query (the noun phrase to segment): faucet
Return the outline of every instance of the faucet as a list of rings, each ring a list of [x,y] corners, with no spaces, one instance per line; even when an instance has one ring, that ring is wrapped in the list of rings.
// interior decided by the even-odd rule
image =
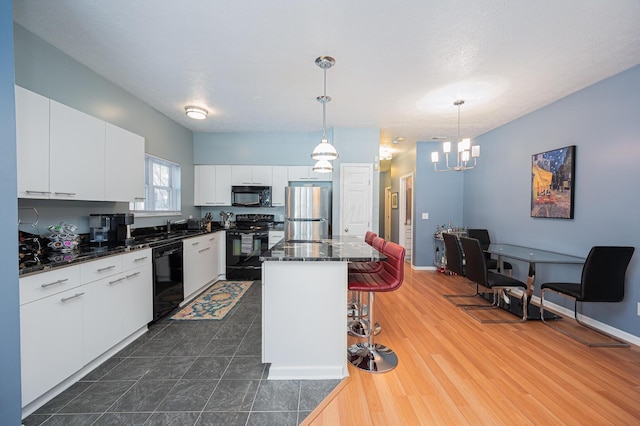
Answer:
[[[166,231],[168,235],[171,231],[171,225],[176,224],[181,224],[186,222],[188,220],[184,219],[179,220],[175,221],[172,221],[169,219],[166,224]]]

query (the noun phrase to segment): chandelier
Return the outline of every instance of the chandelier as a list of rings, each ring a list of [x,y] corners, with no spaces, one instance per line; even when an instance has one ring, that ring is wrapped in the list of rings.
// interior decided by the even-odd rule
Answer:
[[[324,74],[324,94],[315,99],[323,105],[323,134],[320,142],[314,149],[310,157],[317,161],[313,167],[313,171],[321,173],[328,173],[332,171],[333,167],[330,161],[338,158],[338,154],[334,146],[330,143],[326,133],[326,104],[332,100],[331,97],[326,95],[326,71],[334,65],[335,65],[335,59],[328,56],[320,56],[315,61],[316,65],[322,69]]]
[[[434,165],[434,169],[439,172],[444,171],[463,171],[473,169],[477,166],[477,159],[480,155],[480,146],[478,145],[471,146],[469,138],[460,139],[460,106],[465,103],[463,99],[454,101],[454,105],[458,107],[458,141],[456,162],[455,166],[449,166],[449,154],[451,151],[451,142],[444,142],[442,149],[445,155],[446,169],[438,169],[439,153],[435,151],[431,153],[431,160]],[[473,159],[473,165],[469,165],[470,155]]]

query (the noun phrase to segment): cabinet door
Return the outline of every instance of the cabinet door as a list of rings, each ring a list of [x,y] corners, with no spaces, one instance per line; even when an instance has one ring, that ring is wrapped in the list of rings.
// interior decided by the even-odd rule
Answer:
[[[17,154],[17,172],[18,198],[49,198],[50,191],[49,176],[49,99],[19,86],[15,86]]]
[[[305,181],[309,179],[309,166],[288,166],[288,181]]]
[[[89,115],[54,101],[50,99],[50,182],[51,198],[59,199],[104,201],[105,181],[105,167],[104,163],[105,149],[105,122]]]
[[[20,306],[20,331],[22,390],[22,402],[23,406],[31,402],[73,374],[83,366],[83,322],[84,298],[82,287],[79,287]]]
[[[268,186],[272,186],[272,172],[273,166],[252,166],[252,175],[251,184],[253,185]]]
[[[145,166],[144,162],[145,138],[106,122],[105,161],[105,201],[121,201],[128,202],[144,200]]]
[[[123,301],[123,310],[126,314],[123,321],[123,334],[125,338],[152,321],[153,317],[153,303],[151,295],[153,294],[153,287],[152,264],[148,263],[143,266],[130,270],[124,272],[125,279],[124,286],[126,293],[126,297]]]
[[[288,185],[288,168],[285,166],[273,166],[272,171],[272,206],[285,206],[285,189]]]
[[[215,204],[215,188],[216,166],[210,165],[196,165],[194,169],[194,205],[198,206],[213,205]]]
[[[229,165],[217,165],[215,168],[215,204],[223,206],[231,206],[231,171],[232,167]]]
[[[252,185],[252,166],[240,165],[232,165],[231,168],[231,185]]]
[[[326,173],[318,173],[313,171],[313,166],[309,166],[308,174],[309,178],[309,180],[316,181],[332,181],[332,172]]]
[[[216,233],[208,236],[208,246],[211,248],[208,254],[208,261],[211,265],[209,271],[208,281],[217,280],[220,273],[220,266],[219,259],[220,255],[219,250],[219,244],[220,234]]]

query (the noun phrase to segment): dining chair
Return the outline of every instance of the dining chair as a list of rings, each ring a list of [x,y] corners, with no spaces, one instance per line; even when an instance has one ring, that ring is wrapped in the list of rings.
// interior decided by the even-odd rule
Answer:
[[[480,306],[466,306],[462,308],[471,316],[482,323],[505,323],[522,322],[527,320],[527,305],[526,284],[509,276],[489,271],[487,267],[485,254],[478,239],[463,237],[459,238],[466,261],[465,266],[466,277],[477,285],[492,290],[494,303],[490,305]],[[483,319],[479,318],[473,314],[473,310],[501,309],[498,304],[497,290],[517,290],[522,290],[522,318],[518,320],[490,319]]]
[[[504,272],[499,270],[499,265],[497,259],[492,258],[490,253],[487,252],[488,248],[491,243],[489,233],[487,229],[473,228],[469,228],[467,231],[467,237],[472,238],[478,239],[485,254],[487,265],[488,270],[495,270],[498,272]],[[503,262],[504,271],[507,275],[511,276],[513,267],[509,262]]]
[[[448,233],[442,233],[444,243],[446,262],[446,268],[447,274],[461,277],[467,284],[470,281],[463,277],[465,276],[463,255],[458,238],[456,235]],[[479,286],[475,283],[475,291],[471,294],[445,294],[444,297],[446,298],[456,306],[484,306],[482,305],[478,305],[477,302],[471,303],[461,303],[456,301],[456,299],[470,299],[479,295]]]
[[[634,252],[634,247],[612,246],[595,246],[591,248],[583,266],[580,283],[552,282],[541,284],[541,293],[540,312],[542,321],[547,325],[583,344],[592,347],[629,347],[628,343],[614,336],[581,321],[578,309],[578,303],[589,302],[595,303],[608,302],[621,302],[624,298],[624,288],[626,271]],[[545,294],[549,291],[574,300],[574,318],[578,324],[599,334],[609,337],[615,342],[590,342],[576,335],[554,325],[544,319]]]

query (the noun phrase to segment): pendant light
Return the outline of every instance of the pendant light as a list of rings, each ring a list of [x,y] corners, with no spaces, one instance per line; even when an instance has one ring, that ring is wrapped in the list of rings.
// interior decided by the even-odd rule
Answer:
[[[477,165],[477,159],[480,155],[480,145],[475,145],[471,146],[470,138],[460,139],[460,107],[465,103],[464,99],[459,99],[453,102],[458,110],[458,140],[456,163],[453,167],[449,165],[449,154],[451,151],[451,142],[443,142],[443,152],[445,155],[445,163],[446,167],[443,169],[438,169],[439,153],[435,151],[431,153],[431,160],[434,165],[434,170],[438,172],[445,171],[462,171],[474,169]],[[470,157],[473,158],[473,165],[469,165]]]
[[[316,65],[322,69],[324,74],[324,94],[315,99],[323,105],[323,133],[321,141],[314,149],[310,157],[318,162],[313,167],[314,172],[327,173],[333,170],[330,160],[335,160],[339,156],[334,146],[330,143],[326,133],[326,104],[332,100],[331,97],[326,95],[326,71],[334,65],[335,65],[335,59],[328,56],[320,56],[315,61]]]

